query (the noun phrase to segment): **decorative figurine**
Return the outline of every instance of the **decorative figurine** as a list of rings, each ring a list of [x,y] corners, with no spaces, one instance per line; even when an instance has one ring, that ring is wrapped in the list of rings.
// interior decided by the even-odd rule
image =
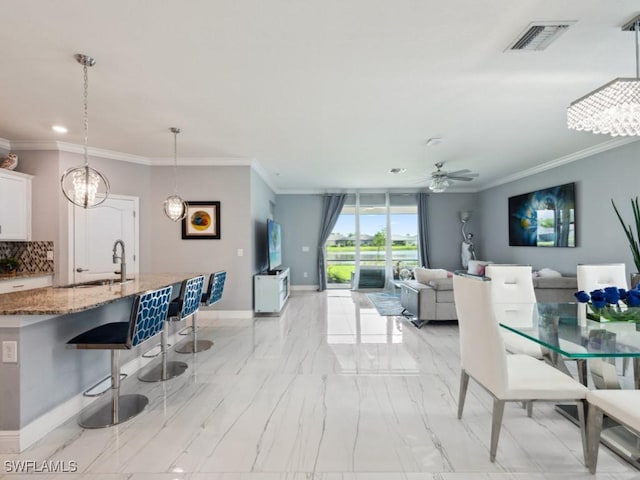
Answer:
[[[461,262],[464,269],[468,268],[468,264],[469,260],[475,260],[476,256],[474,247],[472,239],[474,234],[465,232],[465,228],[466,224],[471,217],[471,211],[464,211],[460,213],[460,220],[462,224],[462,230],[461,228],[462,236],[463,240],[461,244]]]
[[[0,168],[11,170],[15,169],[18,163],[18,158],[16,154],[14,154],[10,153],[5,159],[0,162]]]

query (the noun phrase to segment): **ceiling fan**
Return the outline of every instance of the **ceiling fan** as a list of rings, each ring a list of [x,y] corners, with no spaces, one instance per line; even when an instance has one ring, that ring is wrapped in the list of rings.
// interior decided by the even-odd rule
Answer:
[[[443,162],[437,162],[435,165],[437,170],[431,173],[431,180],[429,186],[429,188],[432,192],[437,193],[443,192],[450,186],[452,181],[470,181],[477,177],[478,173],[471,173],[469,169],[464,169],[451,172],[443,171],[442,168],[444,164]]]

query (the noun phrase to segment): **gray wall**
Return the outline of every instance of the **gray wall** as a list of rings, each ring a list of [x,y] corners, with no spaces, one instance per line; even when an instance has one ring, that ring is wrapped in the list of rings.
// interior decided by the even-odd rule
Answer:
[[[483,221],[483,215],[477,204],[478,195],[474,193],[445,193],[430,193],[428,204],[428,216],[430,248],[429,248],[431,267],[454,271],[462,268],[461,260],[462,226],[459,217],[459,211],[472,211],[472,216],[465,229],[466,232],[475,234],[473,240],[477,258],[482,259],[486,252],[484,235],[481,234],[479,226]]]
[[[317,245],[320,232],[320,226],[322,211],[322,195],[278,195],[275,210],[275,220],[281,224],[283,242],[282,246],[283,252],[283,264],[290,268],[290,278],[293,285],[307,286],[318,285],[317,256]],[[308,252],[303,252],[303,247],[309,247]]]
[[[206,274],[220,270],[227,270],[224,296],[217,308],[224,310],[252,310],[252,261],[253,241],[249,219],[251,215],[250,166],[228,166],[179,167],[178,192],[186,201],[221,201],[221,238],[217,240],[182,240],[181,235],[181,224],[170,221],[163,213],[162,206],[164,199],[173,192],[173,167],[155,167],[151,169],[151,195],[146,202],[151,205],[149,218],[151,227],[150,231],[151,259],[150,272],[199,272]],[[243,256],[237,256],[240,249]]]
[[[568,274],[575,274],[577,264],[619,262],[626,263],[628,273],[636,272],[626,238],[611,206],[611,198],[615,201],[627,223],[632,221],[630,199],[640,194],[638,159],[640,155],[640,143],[636,142],[565,165],[551,170],[481,192],[479,196],[482,214],[481,228],[483,243],[482,249],[486,258],[497,262],[531,264],[534,270],[546,267]],[[576,222],[577,248],[508,247],[508,197],[570,182],[576,182]]]
[[[53,199],[57,199],[60,194],[59,156],[58,152],[40,151],[20,152],[18,170],[33,175],[32,184],[32,241],[53,241],[57,240],[59,224],[58,205]]]

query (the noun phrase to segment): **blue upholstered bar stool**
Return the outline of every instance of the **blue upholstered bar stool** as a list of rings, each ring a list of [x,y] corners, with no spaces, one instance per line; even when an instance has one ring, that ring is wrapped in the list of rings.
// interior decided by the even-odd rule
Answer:
[[[148,399],[145,395],[134,394],[120,395],[120,369],[119,356],[120,350],[133,348],[154,336],[161,331],[166,320],[171,297],[172,287],[168,286],[163,288],[136,295],[133,304],[129,321],[108,323],[99,326],[81,334],[68,341],[67,345],[80,349],[100,349],[111,350],[111,378],[112,400],[110,404],[106,404],[97,409],[89,407],[86,414],[81,413],[79,423],[84,428],[101,428],[119,424],[126,421],[140,413],[148,403]]]
[[[215,304],[221,300],[226,278],[226,271],[213,272],[209,277],[207,291],[201,295],[201,306],[209,306]],[[214,343],[208,340],[197,340],[197,317],[198,309],[193,313],[192,322],[192,332],[193,340],[186,342],[180,346],[176,347],[175,351],[181,353],[195,353],[209,349]]]
[[[176,377],[183,373],[188,367],[187,363],[180,361],[167,361],[168,347],[168,324],[172,321],[180,321],[192,313],[197,310],[204,282],[204,276],[198,276],[183,281],[181,287],[180,293],[178,297],[170,302],[169,307],[167,320],[162,331],[161,344],[161,363],[149,370],[141,372],[138,377],[140,380],[148,382],[163,381]]]

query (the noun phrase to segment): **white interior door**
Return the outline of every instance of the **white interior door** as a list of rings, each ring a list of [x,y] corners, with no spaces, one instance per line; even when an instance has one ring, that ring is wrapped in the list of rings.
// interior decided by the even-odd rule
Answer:
[[[73,233],[72,282],[77,283],[96,279],[109,278],[117,278],[115,271],[119,270],[119,263],[113,264],[113,248],[115,240],[122,239],[125,245],[125,257],[128,276],[139,272],[139,257],[138,253],[139,239],[138,211],[139,205],[139,197],[117,196],[110,196],[103,204],[97,207],[86,209],[72,205],[73,211]],[[118,256],[122,252],[118,246]]]

